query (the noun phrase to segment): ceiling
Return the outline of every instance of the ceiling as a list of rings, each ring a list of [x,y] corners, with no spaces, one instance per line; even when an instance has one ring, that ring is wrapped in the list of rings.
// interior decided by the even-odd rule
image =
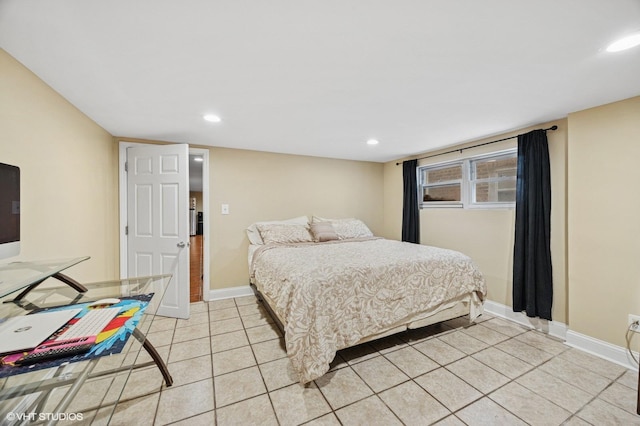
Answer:
[[[381,162],[553,120],[573,112],[640,94],[640,47],[615,54],[603,50],[613,40],[640,29],[640,0],[540,0],[533,2],[506,0],[286,0],[181,0],[95,0],[0,0],[0,46],[112,135],[214,146]],[[210,124],[201,118],[206,113],[218,114],[223,122]],[[376,147],[365,144],[371,137],[381,141]]]

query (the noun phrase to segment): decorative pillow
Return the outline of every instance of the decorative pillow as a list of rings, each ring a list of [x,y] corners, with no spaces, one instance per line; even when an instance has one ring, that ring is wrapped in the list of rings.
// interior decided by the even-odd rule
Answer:
[[[256,226],[264,243],[264,244],[279,243],[290,243],[313,242],[312,236],[309,232],[309,228],[305,225],[279,224],[260,224]]]
[[[369,237],[373,237],[373,234],[367,226],[362,221],[353,218],[339,219],[330,219],[313,216],[312,221],[313,219],[312,225],[315,223],[331,223],[340,240],[347,239]]]
[[[267,221],[257,222],[249,226],[246,230],[248,238],[251,244],[255,244],[260,245],[264,244],[264,243],[260,234],[257,227],[258,225],[269,224],[296,225],[302,225],[306,226],[308,224],[308,220],[307,216],[300,216],[292,219],[276,221]]]
[[[331,222],[315,222],[311,224],[311,233],[314,238],[314,242],[323,242],[335,240],[339,239]]]
[[[341,240],[346,239],[369,237],[373,237],[373,234],[366,225],[361,221],[357,219],[348,219],[344,220],[339,220],[331,222],[338,236]]]

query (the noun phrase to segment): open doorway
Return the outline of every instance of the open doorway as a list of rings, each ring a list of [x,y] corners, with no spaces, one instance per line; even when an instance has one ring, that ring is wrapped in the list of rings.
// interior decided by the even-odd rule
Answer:
[[[189,153],[189,166],[190,232],[190,303],[203,301],[204,265],[204,240],[205,236],[204,229],[203,175],[203,167],[204,159],[202,154]]]
[[[208,301],[210,292],[209,277],[209,249],[210,245],[209,208],[209,149],[189,148],[190,174],[189,180],[190,202],[195,198],[195,218],[192,227],[193,232],[190,238],[190,301]]]

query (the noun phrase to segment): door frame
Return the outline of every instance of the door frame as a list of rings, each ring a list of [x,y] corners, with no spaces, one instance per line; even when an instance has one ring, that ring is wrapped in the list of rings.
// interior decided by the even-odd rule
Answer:
[[[128,258],[127,237],[126,233],[128,205],[127,200],[127,174],[125,170],[125,165],[127,158],[127,148],[137,146],[141,146],[154,145],[149,143],[130,142],[121,140],[118,147],[119,152],[118,161],[119,203],[119,243],[120,279],[127,278],[128,264]],[[189,155],[202,155],[204,161],[202,167],[203,191],[203,225],[204,229],[203,256],[203,290],[202,288],[203,301],[210,301],[210,287],[209,276],[210,262],[208,261],[210,250],[210,240],[209,187],[209,150],[189,147]]]

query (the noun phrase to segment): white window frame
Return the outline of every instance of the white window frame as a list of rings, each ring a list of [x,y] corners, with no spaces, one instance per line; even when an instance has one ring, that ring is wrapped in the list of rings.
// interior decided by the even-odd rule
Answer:
[[[512,149],[497,151],[485,154],[474,156],[459,160],[441,162],[427,165],[419,166],[417,171],[419,207],[421,208],[454,208],[477,209],[511,209],[515,208],[515,202],[474,202],[475,183],[479,181],[495,182],[500,179],[490,179],[472,180],[472,163],[493,158],[497,159],[508,156],[517,155],[517,147]],[[423,183],[423,171],[436,170],[442,168],[450,167],[461,163],[462,169],[461,190],[461,202],[423,202],[423,188],[426,186],[437,186],[448,182],[428,185]]]
[[[420,208],[463,208],[466,197],[464,180],[465,182],[467,173],[466,173],[464,161],[457,160],[451,161],[433,164],[426,166],[419,166],[417,175],[418,181],[418,196]],[[425,202],[423,201],[424,193],[423,189],[426,187],[434,187],[443,186],[460,183],[460,189],[461,201],[435,201]],[[425,184],[423,181],[423,170],[437,170],[451,167],[456,165],[460,165],[462,169],[461,179],[440,182],[432,184]]]

